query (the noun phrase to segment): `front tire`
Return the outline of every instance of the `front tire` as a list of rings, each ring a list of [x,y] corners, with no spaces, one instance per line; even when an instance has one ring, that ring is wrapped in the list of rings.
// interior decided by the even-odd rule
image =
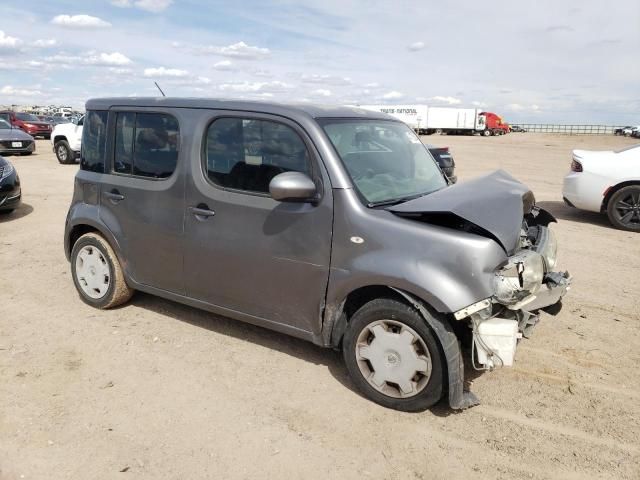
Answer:
[[[487,129],[486,129],[482,132],[483,136],[487,137],[492,135],[492,134],[491,130]]]
[[[74,163],[74,154],[66,140],[60,140],[55,143],[54,147],[56,156],[60,164],[67,164]]]
[[[408,412],[423,411],[437,403],[442,398],[444,381],[442,356],[438,342],[424,318],[413,308],[396,300],[388,299],[377,299],[366,304],[355,313],[350,320],[342,344],[344,361],[350,376],[360,391],[369,399],[385,407]]]
[[[607,214],[610,221],[613,226],[619,229],[629,231],[640,232],[640,185],[630,185],[615,192],[609,200],[607,207]]]
[[[129,300],[134,292],[126,283],[120,263],[109,243],[98,233],[88,233],[81,236],[74,245],[71,254],[71,267],[74,284],[82,300],[93,307],[103,309],[111,308],[122,304]]]

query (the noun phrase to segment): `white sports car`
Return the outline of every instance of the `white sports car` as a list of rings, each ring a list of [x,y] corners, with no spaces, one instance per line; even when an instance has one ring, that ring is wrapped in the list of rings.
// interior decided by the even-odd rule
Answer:
[[[564,179],[563,196],[565,203],[572,207],[590,211],[606,213],[611,223],[617,228],[631,231],[640,232],[640,144],[616,151],[596,151],[574,150],[571,171]]]

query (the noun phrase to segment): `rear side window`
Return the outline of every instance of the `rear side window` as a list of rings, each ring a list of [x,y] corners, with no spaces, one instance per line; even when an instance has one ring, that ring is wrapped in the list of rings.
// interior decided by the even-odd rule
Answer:
[[[113,171],[117,173],[154,178],[169,178],[175,170],[178,158],[179,144],[179,128],[177,120],[172,116],[166,114],[152,113],[119,112],[116,119],[115,148]]]
[[[105,159],[105,149],[107,133],[107,125],[108,111],[89,111],[86,115],[86,121],[83,127],[83,133],[81,145],[81,158],[80,169],[85,170],[104,173]]]
[[[260,193],[268,193],[270,180],[278,174],[289,171],[298,171],[311,176],[310,158],[306,146],[298,134],[290,127],[281,123],[265,120],[241,118],[221,118],[213,122],[209,127],[207,132],[205,152],[206,156],[206,174],[212,182],[222,187]]]

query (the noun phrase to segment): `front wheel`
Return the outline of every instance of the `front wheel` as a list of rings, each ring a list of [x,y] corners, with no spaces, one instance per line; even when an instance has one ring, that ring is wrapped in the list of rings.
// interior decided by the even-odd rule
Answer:
[[[71,267],[74,284],[82,300],[86,303],[96,308],[105,309],[117,306],[129,300],[134,292],[126,283],[123,272],[118,259],[110,245],[99,233],[88,233],[81,236],[74,245],[71,254]]]
[[[60,140],[55,143],[54,147],[55,153],[59,163],[63,164],[67,164],[74,163],[75,159],[74,154],[66,140]]]
[[[483,134],[483,136],[487,137],[492,135],[492,134],[491,130],[487,129],[485,129],[482,134]]]
[[[422,411],[432,406],[441,399],[443,391],[443,362],[438,343],[427,323],[415,309],[399,301],[388,299],[378,299],[365,304],[351,318],[343,340],[343,357],[350,376],[358,388],[369,399],[383,406],[403,411]]]
[[[608,203],[607,210],[608,217],[613,226],[619,229],[630,231],[640,232],[640,185],[632,185],[622,188],[613,194]]]

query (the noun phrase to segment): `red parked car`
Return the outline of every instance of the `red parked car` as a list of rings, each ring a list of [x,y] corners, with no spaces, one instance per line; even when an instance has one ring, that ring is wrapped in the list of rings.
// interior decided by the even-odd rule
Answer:
[[[24,131],[34,137],[40,136],[49,139],[51,135],[52,129],[51,125],[49,123],[39,120],[37,116],[28,113],[9,111],[0,112],[0,117],[8,120],[11,125]]]

